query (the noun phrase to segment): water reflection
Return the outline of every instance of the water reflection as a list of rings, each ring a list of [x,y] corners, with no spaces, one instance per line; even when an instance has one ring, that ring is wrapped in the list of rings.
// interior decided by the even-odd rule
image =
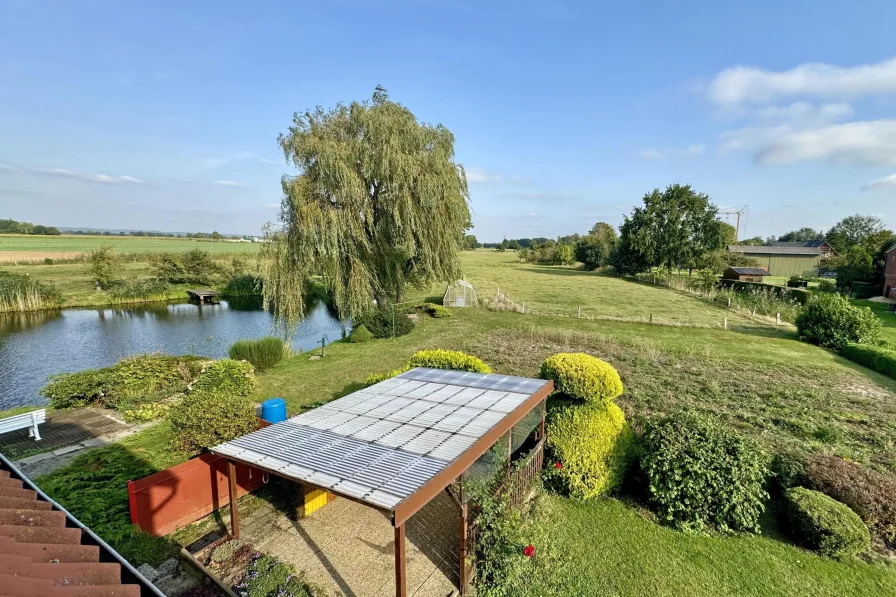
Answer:
[[[173,354],[194,354],[216,358],[224,357],[230,345],[237,340],[259,338],[272,332],[272,316],[262,309],[260,298],[241,297],[212,305],[199,305],[187,303],[156,303],[100,309],[75,309],[23,314],[0,314],[0,410],[22,405],[44,403],[38,392],[51,374],[108,366],[126,356],[158,351]],[[293,349],[302,351],[314,348],[325,334],[332,340],[340,339],[342,326],[335,313],[324,302],[313,302],[308,305],[308,313],[293,338]]]

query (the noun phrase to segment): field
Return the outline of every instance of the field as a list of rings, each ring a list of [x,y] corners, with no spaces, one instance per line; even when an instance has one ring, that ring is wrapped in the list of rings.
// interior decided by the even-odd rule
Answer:
[[[358,389],[367,375],[401,366],[417,350],[437,347],[464,350],[485,360],[501,373],[535,376],[544,357],[560,351],[585,351],[611,362],[622,376],[626,392],[618,401],[636,427],[644,417],[684,408],[709,413],[755,439],[768,451],[830,451],[892,475],[896,473],[896,383],[827,351],[799,341],[792,329],[736,318],[738,329],[721,330],[715,323],[730,312],[701,300],[666,289],[560,267],[542,267],[517,263],[510,254],[480,251],[462,255],[466,275],[483,298],[500,289],[528,305],[601,314],[612,319],[591,320],[475,309],[455,309],[450,319],[426,319],[405,337],[362,344],[338,343],[329,346],[324,359],[312,360],[307,353],[283,361],[260,376],[255,401],[282,395],[291,415]],[[654,596],[823,596],[896,594],[896,565],[880,562],[836,562],[795,547],[777,532],[773,516],[765,516],[762,536],[691,536],[658,525],[640,506],[610,499],[584,504],[549,495],[540,515],[566,565],[558,571],[568,595]],[[177,544],[196,538],[190,528],[164,540],[122,533],[127,524],[127,498],[123,486],[131,458],[141,470],[154,470],[187,457],[170,449],[168,425],[164,423],[128,439],[126,444],[91,452],[41,481],[53,490],[50,494],[111,539],[135,562],[163,560]],[[647,313],[676,325],[651,325],[630,319]],[[103,483],[111,491],[90,493],[91,483]],[[416,296],[441,295],[441,288],[417,291]]]
[[[883,332],[883,339],[896,347],[896,313],[892,313],[888,311],[888,304],[866,300],[852,300],[852,303],[857,306],[870,308],[874,313],[882,322],[884,327]]]
[[[217,241],[202,239],[117,236],[66,235],[54,236],[23,235],[0,235],[0,263],[41,262],[44,258],[61,259],[69,259],[102,246],[111,246],[119,253],[147,253],[182,252],[197,248],[216,254],[221,253],[255,254],[260,246],[258,243]]]

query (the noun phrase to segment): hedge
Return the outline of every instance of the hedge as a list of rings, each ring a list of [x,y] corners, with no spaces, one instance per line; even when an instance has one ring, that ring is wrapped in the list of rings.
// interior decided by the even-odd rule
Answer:
[[[617,371],[609,364],[588,354],[580,353],[558,353],[546,359],[541,366],[541,378],[555,381],[555,389],[567,396],[588,402],[609,403],[623,393],[622,381]]]
[[[546,437],[547,459],[547,483],[570,497],[578,499],[589,499],[608,494],[620,486],[626,471],[635,458],[634,436],[625,419],[622,410],[613,403],[599,404],[567,404],[551,411],[547,424]]]
[[[403,336],[411,332],[414,326],[413,323],[404,311],[388,306],[384,306],[370,311],[357,318],[354,323],[357,326],[363,325],[373,334],[374,338],[381,339]]]
[[[213,362],[205,368],[190,388],[190,393],[199,393],[206,392],[216,394],[230,394],[240,396],[249,396],[254,390],[256,386],[256,381],[252,364],[248,362],[229,359],[224,359]]]
[[[813,295],[811,291],[799,288],[791,288],[761,283],[723,279],[720,282],[720,286],[726,288],[730,288],[736,291],[760,291],[771,292],[781,299],[791,299],[802,305],[806,305],[811,299]]]
[[[459,351],[436,349],[420,351],[414,354],[408,363],[408,368],[421,367],[474,372],[479,373],[494,373],[491,367],[478,358]]]
[[[350,336],[350,343],[364,343],[373,340],[373,335],[363,324],[354,328]]]
[[[825,294],[813,299],[798,315],[795,322],[801,339],[830,349],[839,350],[851,343],[874,344],[879,340],[882,329],[882,323],[868,307],[861,308],[853,306],[848,299],[836,294]]]
[[[896,379],[896,350],[870,345],[865,345],[853,343],[846,345],[842,350],[841,354],[846,358],[850,360],[889,377]]]
[[[870,535],[868,529],[857,514],[847,506],[820,492],[801,487],[797,487],[786,491],[787,516],[791,526],[791,531],[796,539],[807,547],[830,557],[843,558],[860,554],[870,549]]]
[[[193,392],[186,396],[180,404],[173,408],[169,416],[175,435],[175,442],[180,449],[192,451],[211,447],[247,434],[255,430],[256,426],[255,411],[251,400],[246,396],[224,392],[201,391]]]

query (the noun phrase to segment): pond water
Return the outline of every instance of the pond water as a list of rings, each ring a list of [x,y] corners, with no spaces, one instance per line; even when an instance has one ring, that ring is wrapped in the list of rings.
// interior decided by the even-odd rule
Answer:
[[[50,375],[108,366],[129,355],[157,352],[172,354],[193,354],[215,358],[225,357],[232,342],[242,339],[253,339],[272,334],[272,316],[262,309],[259,298],[241,298],[210,305],[183,303],[155,303],[103,309],[69,309],[43,312],[0,314],[0,410],[21,406],[45,404],[46,400],[38,393]],[[342,326],[335,313],[323,301],[308,305],[308,313],[293,337],[293,350],[304,351],[319,346],[323,335],[331,342],[341,338]]]

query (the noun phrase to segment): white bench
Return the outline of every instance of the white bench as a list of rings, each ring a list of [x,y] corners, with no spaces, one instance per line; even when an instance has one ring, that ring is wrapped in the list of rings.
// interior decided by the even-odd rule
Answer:
[[[46,409],[40,409],[33,411],[17,415],[2,419],[0,419],[0,434],[30,427],[28,435],[38,441],[41,440],[38,428],[38,425],[46,421]]]

